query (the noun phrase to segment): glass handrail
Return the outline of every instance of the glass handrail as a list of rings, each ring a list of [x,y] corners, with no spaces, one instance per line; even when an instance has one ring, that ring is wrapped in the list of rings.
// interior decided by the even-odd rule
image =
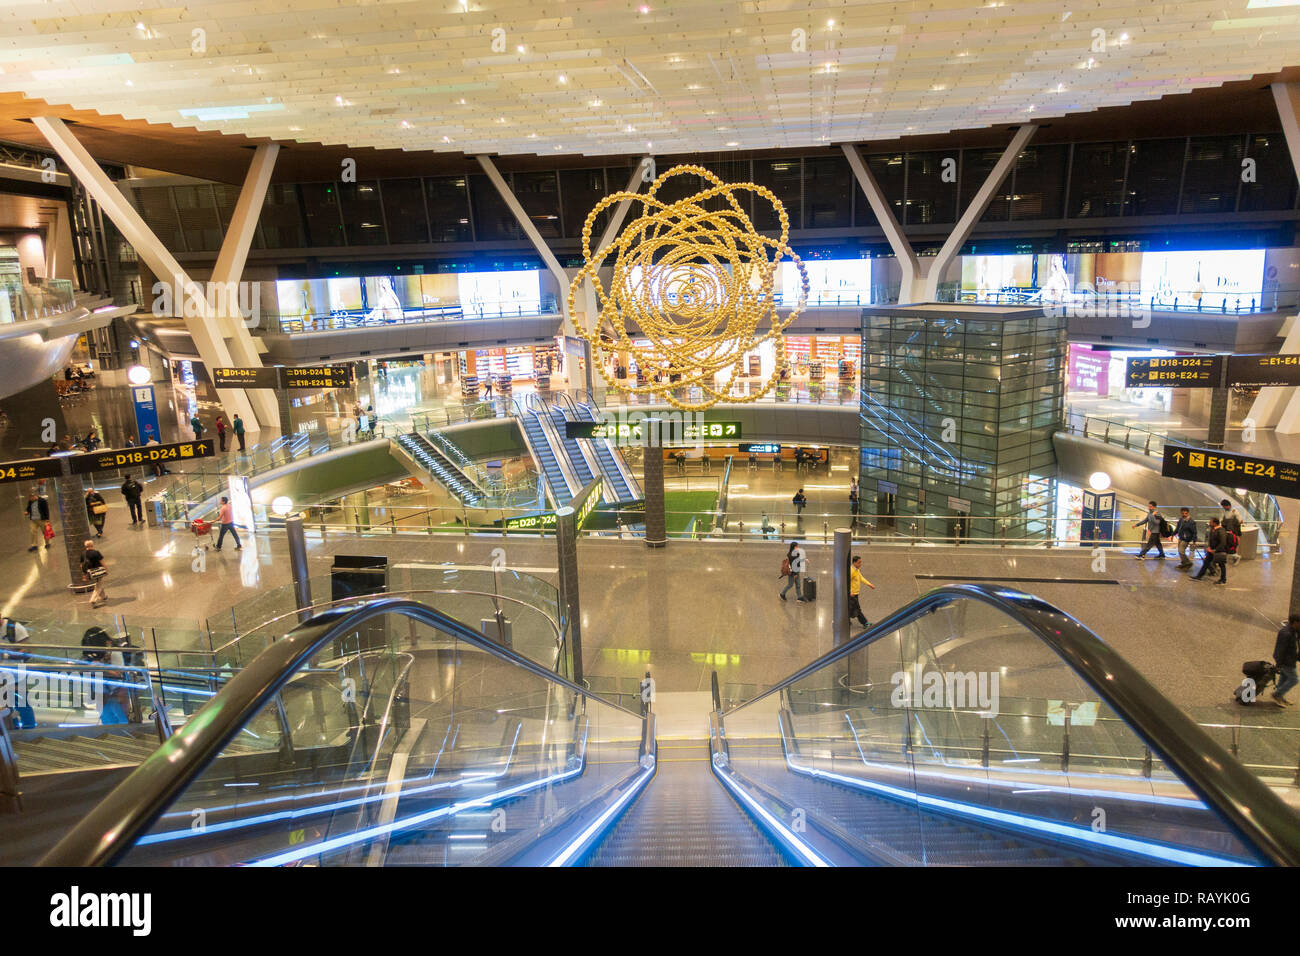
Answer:
[[[175,735],[76,825],[42,860],[42,865],[177,864],[472,864],[507,861],[556,831],[592,823],[588,816],[630,780],[646,778],[645,718],[602,699],[437,611],[415,602],[387,598],[324,612],[265,649],[189,721],[185,733]],[[344,668],[323,672],[319,664],[343,659]]]
[[[793,795],[812,823],[824,808],[823,830],[851,834],[865,812],[861,800],[892,822],[863,851],[887,862],[978,862],[951,858],[940,844],[943,824],[1029,835],[1025,853],[1064,853],[1072,861],[1215,865],[1300,864],[1300,817],[1094,634],[1051,604],[1007,588],[968,584],[936,588],[784,680],[717,715],[726,737],[725,769],[758,792]],[[826,786],[853,793],[855,799],[827,797]]]

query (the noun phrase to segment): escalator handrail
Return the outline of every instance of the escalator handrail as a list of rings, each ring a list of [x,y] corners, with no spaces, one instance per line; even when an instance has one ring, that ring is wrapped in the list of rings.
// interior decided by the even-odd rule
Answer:
[[[1231,756],[1103,640],[1064,611],[1039,598],[996,585],[958,584],[937,587],[753,698],[722,712],[723,719],[772,695],[784,693],[801,680],[930,613],[961,600],[975,600],[997,608],[1051,648],[1246,844],[1275,865],[1300,866],[1300,818],[1266,784]]]
[[[39,866],[109,866],[120,860],[184,791],[303,666],[323,648],[373,618],[394,613],[427,625],[577,694],[642,720],[642,715],[604,699],[438,611],[413,601],[382,598],[327,611],[315,616],[263,650],[188,720],[182,731],[174,735],[92,809],[41,859]]]

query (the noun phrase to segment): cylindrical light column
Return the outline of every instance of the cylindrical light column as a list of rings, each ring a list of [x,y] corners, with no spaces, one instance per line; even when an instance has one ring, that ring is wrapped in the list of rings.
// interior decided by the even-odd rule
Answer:
[[[852,543],[852,533],[850,529],[838,528],[834,532],[833,571],[833,646],[838,647],[846,643],[850,637],[849,598],[849,573]]]
[[[302,513],[292,512],[292,501],[286,496],[279,496],[272,503],[272,511],[284,519],[289,551],[290,570],[294,589],[295,605],[298,609],[300,623],[309,619],[312,602]]]

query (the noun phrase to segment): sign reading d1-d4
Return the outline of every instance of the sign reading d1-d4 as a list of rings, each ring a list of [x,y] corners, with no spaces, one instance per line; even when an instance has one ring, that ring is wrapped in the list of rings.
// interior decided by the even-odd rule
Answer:
[[[69,461],[71,472],[77,474],[97,472],[157,463],[163,463],[214,456],[213,442],[206,440],[167,444],[157,444],[91,453],[71,457]]]
[[[1253,490],[1286,497],[1300,499],[1300,464],[1260,458],[1202,448],[1165,444],[1161,474],[1165,476]]]

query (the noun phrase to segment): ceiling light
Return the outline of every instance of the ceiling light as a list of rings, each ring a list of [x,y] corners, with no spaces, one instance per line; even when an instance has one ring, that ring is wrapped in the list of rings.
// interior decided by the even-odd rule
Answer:
[[[653,147],[653,143],[649,141],[647,141],[646,147],[647,151],[652,151]]]
[[[567,75],[561,74],[558,78],[558,82],[561,84],[567,84]]]
[[[1121,34],[1119,40],[1120,44],[1128,42],[1129,36],[1126,32]]]
[[[133,82],[129,79],[125,81],[125,85],[129,87],[133,86]]]
[[[517,52],[523,54],[526,50],[525,45],[517,45]]]
[[[598,108],[602,106],[602,102],[599,98],[589,101],[589,106],[593,108]]]
[[[740,144],[736,141],[730,141],[726,143],[726,146],[731,147],[735,147]]]
[[[935,84],[931,86],[931,91],[937,92],[946,90],[946,85],[942,84]]]
[[[391,75],[397,75],[401,73],[400,68],[392,68],[387,72]]]
[[[650,12],[650,8],[646,5],[641,5],[639,8],[639,13],[645,15]]]
[[[343,99],[341,95],[337,95],[335,99],[336,105],[343,105]]]
[[[502,124],[506,123],[506,119],[503,117],[498,117],[497,122]]]
[[[527,138],[531,139],[535,139],[538,138],[538,133],[534,132],[529,134]]]
[[[407,120],[402,120],[400,125],[402,129],[407,129],[411,128],[411,124]]]
[[[445,135],[442,138],[442,142],[447,143],[451,143],[452,141],[450,137]]]
[[[687,87],[687,91],[697,91],[701,89],[700,84],[691,83]]]
[[[827,24],[826,24],[828,28],[833,28],[835,25],[835,19],[828,19]]]
[[[630,124],[625,127],[625,132],[631,133],[635,132],[635,128]]]
[[[562,150],[564,145],[558,144],[557,143],[554,147],[555,150]]]
[[[459,102],[459,105],[466,105],[466,101],[464,98],[460,98],[458,102]]]

